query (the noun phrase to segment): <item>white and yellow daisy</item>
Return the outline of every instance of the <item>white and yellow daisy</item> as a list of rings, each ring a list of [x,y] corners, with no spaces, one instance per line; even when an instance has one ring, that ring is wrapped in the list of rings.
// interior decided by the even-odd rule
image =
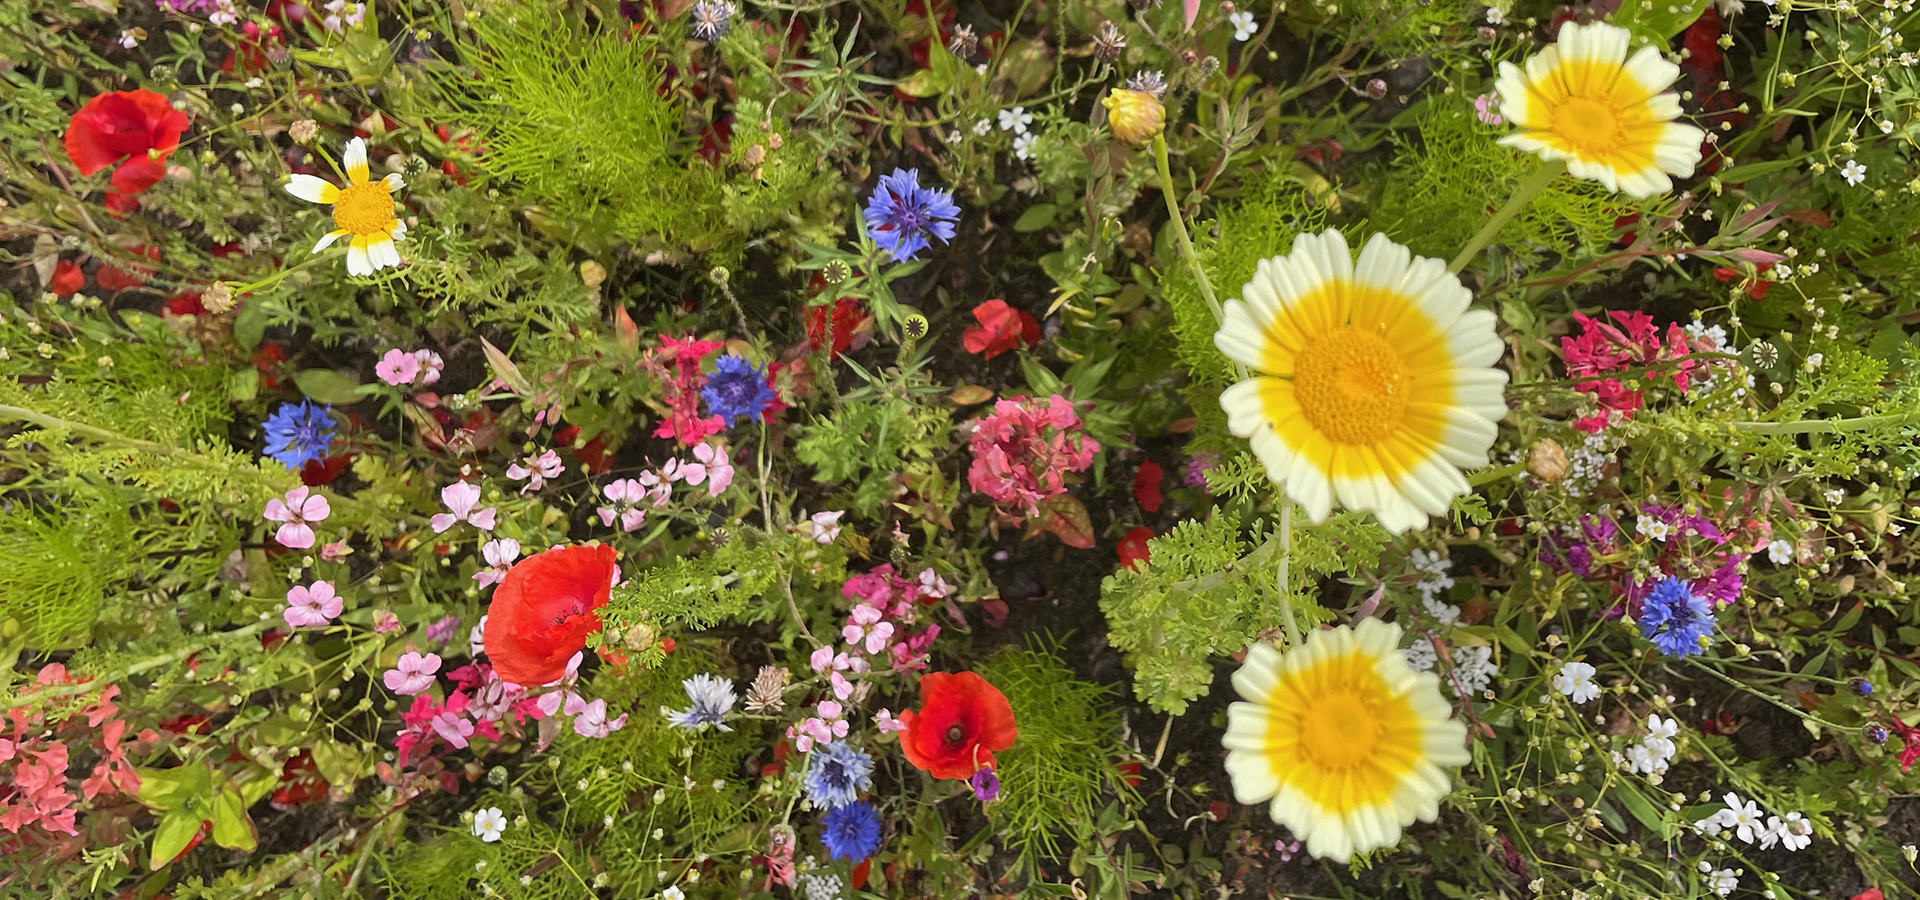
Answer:
[[[311,252],[318,253],[340,238],[349,238],[346,269],[350,275],[366,276],[382,268],[399,266],[401,259],[394,243],[405,237],[406,225],[396,217],[393,194],[404,187],[403,177],[397,172],[379,180],[371,180],[365,141],[357,137],[347,142],[342,159],[348,185],[343,188],[315,176],[294,173],[285,188],[290,194],[304,200],[333,206],[332,215],[336,228],[321,238]]]
[[[1236,800],[1248,804],[1271,801],[1270,816],[1302,839],[1313,856],[1345,862],[1354,854],[1396,846],[1406,825],[1437,819],[1439,802],[1452,788],[1446,768],[1468,763],[1465,725],[1452,719],[1435,674],[1412,671],[1399,648],[1400,626],[1367,618],[1358,625],[1316,631],[1284,655],[1265,644],[1253,644],[1232,683],[1245,701],[1230,704],[1223,746]]]
[[[1470,490],[1460,468],[1484,465],[1505,408],[1503,394],[1507,373],[1492,367],[1503,353],[1492,312],[1467,309],[1472,296],[1439,260],[1413,257],[1408,249],[1377,233],[1363,249],[1357,267],[1340,232],[1299,235],[1289,256],[1264,259],[1243,291],[1246,299],[1229,301],[1214,343],[1224,354],[1259,374],[1224,391],[1220,399],[1232,433],[1249,441],[1273,481],[1317,523],[1326,518],[1336,497],[1347,509],[1372,511],[1395,534],[1447,512],[1453,498]]]
[[[1681,75],[1678,66],[1662,57],[1660,47],[1647,44],[1628,58],[1630,34],[1625,28],[1601,23],[1563,25],[1555,44],[1526,60],[1524,69],[1502,61],[1496,88],[1501,98],[1501,114],[1521,129],[1499,141],[1549,160],[1565,160],[1571,175],[1601,182],[1610,189],[1640,197],[1666,192],[1672,185],[1669,176],[1689,177],[1699,161],[1703,130],[1674,121],[1682,114],[1678,96],[1666,90]]]

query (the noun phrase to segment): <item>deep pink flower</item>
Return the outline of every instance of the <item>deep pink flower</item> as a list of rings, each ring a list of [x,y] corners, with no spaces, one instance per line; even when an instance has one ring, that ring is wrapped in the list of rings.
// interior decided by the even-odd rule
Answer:
[[[1056,394],[1041,402],[1022,397],[997,401],[992,412],[976,422],[970,443],[974,456],[968,475],[970,487],[985,494],[1016,517],[1038,515],[1040,502],[1065,492],[1065,474],[1086,470],[1101,446],[1078,431],[1080,423],[1071,402]]]
[[[423,655],[410,651],[401,656],[394,669],[387,670],[383,675],[383,680],[388,689],[404,696],[416,695],[424,692],[432,686],[441,664],[441,659],[436,653]]]

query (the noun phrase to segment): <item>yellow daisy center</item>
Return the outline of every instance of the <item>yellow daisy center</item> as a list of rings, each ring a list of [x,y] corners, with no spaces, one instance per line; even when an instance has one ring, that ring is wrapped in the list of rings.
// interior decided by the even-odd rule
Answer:
[[[1333,329],[1303,347],[1295,359],[1294,392],[1303,413],[1315,428],[1339,444],[1375,444],[1395,432],[1403,420],[1411,394],[1409,365],[1383,336],[1348,325]]]
[[[1617,64],[1582,62],[1563,62],[1551,78],[1533,85],[1534,101],[1546,119],[1545,140],[1584,159],[1630,172],[1652,165],[1655,148],[1664,131],[1663,123],[1654,117],[1648,101],[1657,92],[1639,84]]]
[[[1375,669],[1375,657],[1356,649],[1321,661],[1284,679],[1269,698],[1266,744],[1273,772],[1325,808],[1336,813],[1388,800],[1404,775],[1423,757],[1424,725],[1406,698],[1395,694]]]
[[[1570,97],[1552,111],[1552,130],[1577,152],[1589,156],[1598,156],[1619,147],[1627,139],[1613,110],[1607,103],[1584,97]]]
[[[389,188],[383,179],[367,183],[353,185],[342,189],[331,213],[337,228],[354,235],[387,234],[395,223],[394,205]]]

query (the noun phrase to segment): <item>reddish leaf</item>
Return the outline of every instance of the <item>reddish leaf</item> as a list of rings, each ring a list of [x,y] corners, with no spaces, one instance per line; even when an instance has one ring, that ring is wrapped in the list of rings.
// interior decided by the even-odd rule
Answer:
[[[1147,562],[1150,558],[1150,548],[1148,542],[1154,535],[1151,529],[1140,527],[1128,532],[1119,543],[1117,551],[1122,566],[1129,569],[1138,569],[1138,563]]]
[[[1010,613],[1010,608],[1006,601],[996,597],[979,601],[989,627],[997,628],[1004,625]]]
[[[1151,460],[1147,460],[1139,467],[1133,482],[1133,492],[1141,507],[1148,512],[1156,512],[1162,507],[1163,497],[1160,487],[1164,476],[1163,467]]]
[[[992,299],[975,307],[972,313],[981,326],[964,329],[962,336],[964,348],[970,353],[983,354],[989,360],[1004,352],[1036,345],[1040,338],[1039,324],[1031,314],[1008,306],[1003,299]]]
[[[1069,494],[1060,494],[1048,499],[1042,507],[1046,530],[1052,533],[1067,545],[1080,549],[1090,549],[1095,546],[1095,538],[1088,511],[1081,502]]]

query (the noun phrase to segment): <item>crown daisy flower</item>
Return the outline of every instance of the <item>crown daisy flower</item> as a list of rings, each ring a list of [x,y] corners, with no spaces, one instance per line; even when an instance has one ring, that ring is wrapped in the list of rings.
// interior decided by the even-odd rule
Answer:
[[[1628,58],[1630,31],[1614,25],[1569,23],[1560,30],[1556,43],[1525,61],[1524,69],[1502,61],[1497,82],[1501,114],[1521,129],[1498,142],[1550,160],[1565,160],[1570,174],[1600,182],[1610,188],[1639,198],[1665,192],[1672,187],[1669,176],[1690,177],[1699,161],[1703,130],[1674,121],[1682,114],[1678,96],[1666,90],[1681,74],[1678,66],[1662,57],[1659,46],[1644,46]]]
[[[404,238],[407,226],[396,217],[393,193],[404,187],[404,179],[396,172],[378,180],[371,180],[365,141],[357,137],[347,142],[341,162],[349,184],[343,188],[315,176],[294,173],[286,187],[287,193],[310,202],[333,205],[332,215],[336,228],[322,237],[311,251],[316,254],[342,238],[348,238],[347,269],[349,275],[368,276],[379,269],[398,266],[401,259],[393,243]]]
[[[1261,261],[1241,300],[1227,301],[1215,344],[1225,355],[1259,374],[1223,391],[1220,401],[1234,435],[1248,439],[1273,481],[1316,523],[1326,518],[1336,497],[1345,508],[1372,511],[1388,530],[1398,533],[1446,512],[1453,498],[1470,490],[1460,468],[1483,465],[1505,408],[1503,394],[1507,373],[1492,367],[1503,353],[1492,312],[1467,309],[1472,296],[1439,260],[1413,257],[1408,249],[1376,233],[1355,262],[1341,233],[1331,230],[1297,237],[1290,255]]]
[[[1226,765],[1237,801],[1248,804],[1271,801],[1270,816],[1306,842],[1308,853],[1346,863],[1352,855],[1397,845],[1404,826],[1437,818],[1439,800],[1452,789],[1445,767],[1467,764],[1466,727],[1451,718],[1451,707],[1441,696],[1437,675],[1412,671],[1400,650],[1401,627],[1369,618],[1355,626],[1314,631],[1303,644],[1283,654],[1264,644],[1253,644],[1232,683],[1245,701],[1230,704],[1223,744],[1228,751]]]

